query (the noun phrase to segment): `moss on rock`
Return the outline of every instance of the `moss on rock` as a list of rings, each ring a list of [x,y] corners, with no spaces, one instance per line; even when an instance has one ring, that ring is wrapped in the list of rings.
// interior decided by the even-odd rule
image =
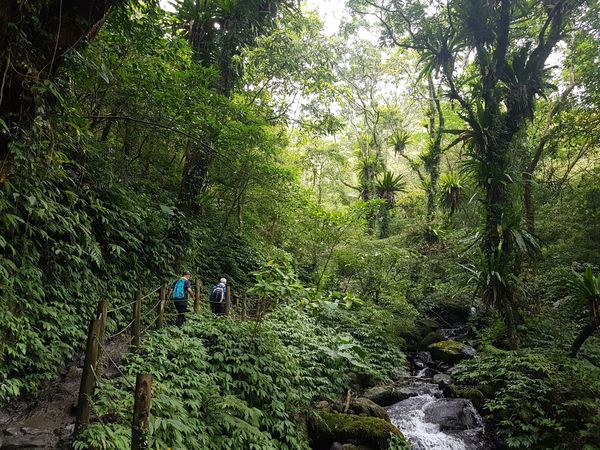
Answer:
[[[380,418],[345,414],[339,414],[322,411],[317,413],[317,417],[312,424],[312,428],[313,439],[321,443],[332,442],[346,442],[359,445],[364,444],[379,449],[387,449],[391,436],[395,435],[403,438],[402,433],[393,425],[389,422]]]
[[[421,342],[421,343],[420,347],[425,348],[429,347],[430,345],[444,340],[443,336],[440,334],[434,331],[432,331],[425,336]]]
[[[434,343],[428,346],[428,347],[433,359],[445,362],[449,364],[453,364],[465,358],[465,356],[462,352],[465,344],[455,341],[447,340]]]

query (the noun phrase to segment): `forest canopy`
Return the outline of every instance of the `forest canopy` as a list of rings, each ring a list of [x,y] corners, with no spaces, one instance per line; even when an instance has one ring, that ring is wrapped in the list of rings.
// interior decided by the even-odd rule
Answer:
[[[300,424],[318,399],[342,397],[373,384],[395,381],[407,374],[407,356],[423,349],[428,323],[459,311],[477,355],[461,363],[453,384],[454,396],[470,398],[490,426],[490,440],[500,448],[598,449],[600,416],[600,15],[598,1],[366,0],[311,2],[284,0],[176,0],[162,4],[155,0],[7,0],[0,10],[0,404],[33,394],[84,348],[88,324],[99,300],[131,299],[135,291],[173,280],[187,269],[205,287],[223,278],[246,299],[252,314],[248,320],[218,322],[204,316],[191,319],[193,326],[152,331],[141,350],[125,358],[122,369],[131,377],[142,368],[159,379],[154,432],[156,449],[177,442],[183,448],[311,448],[314,443]],[[81,449],[128,442],[130,405],[124,383],[106,379],[91,426],[75,442]],[[200,374],[192,388],[163,370],[173,360],[183,374]],[[128,322],[127,311],[111,315],[112,332]],[[202,434],[170,422],[181,416],[204,430]],[[389,448],[405,448],[399,438],[390,438]],[[243,387],[227,381],[244,372]],[[190,342],[184,351],[169,336]]]

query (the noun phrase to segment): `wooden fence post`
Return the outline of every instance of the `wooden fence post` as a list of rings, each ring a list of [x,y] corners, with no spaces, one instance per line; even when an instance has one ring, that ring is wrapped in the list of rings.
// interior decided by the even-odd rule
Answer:
[[[230,308],[231,292],[231,287],[229,286],[228,285],[226,290],[225,311],[225,315],[228,316],[230,312]]]
[[[90,323],[87,341],[85,358],[83,368],[77,407],[76,420],[74,430],[74,435],[81,433],[86,425],[89,424],[91,399],[93,395],[96,384],[96,377],[95,370],[97,366],[98,353],[99,347],[98,342],[98,338],[102,324],[100,319],[93,319]]]
[[[148,443],[147,434],[149,426],[149,418],[151,406],[151,396],[152,374],[138,374],[136,378],[136,382],[134,402],[134,409],[132,427],[132,431],[131,450],[143,450],[148,449]]]
[[[164,283],[161,287],[160,294],[160,301],[158,309],[158,316],[157,327],[159,328],[163,326],[164,324],[164,312],[166,300],[167,292],[167,285],[168,284]]]
[[[104,339],[105,335],[106,325],[108,310],[108,303],[106,300],[102,300],[98,303],[97,312],[97,319],[101,320],[101,325],[98,337],[100,343],[102,343]]]
[[[194,313],[197,314],[200,312],[200,299],[201,287],[201,283],[199,279],[197,279],[195,285],[195,289],[194,308]]]
[[[141,308],[142,298],[141,291],[137,290],[135,296],[135,300],[133,310],[133,319],[132,334],[133,338],[132,341],[132,346],[135,347],[139,346],[140,342],[141,326]]]

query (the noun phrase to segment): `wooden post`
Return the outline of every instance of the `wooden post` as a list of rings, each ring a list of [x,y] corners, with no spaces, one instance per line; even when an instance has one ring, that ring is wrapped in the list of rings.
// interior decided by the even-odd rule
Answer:
[[[166,304],[167,290],[167,285],[168,284],[164,283],[161,287],[160,294],[160,301],[158,309],[158,316],[157,327],[159,328],[163,326],[164,324],[164,312]]]
[[[141,326],[141,302],[142,304],[141,296],[142,298],[141,291],[137,290],[135,296],[135,300],[133,310],[133,318],[132,335],[133,337],[132,342],[132,346],[135,347],[139,346],[140,342]]]
[[[247,319],[247,303],[245,298],[243,298],[241,299],[242,309],[242,319],[245,320]]]
[[[98,304],[97,310],[97,314],[96,318],[101,320],[101,325],[98,336],[98,339],[101,344],[104,340],[106,327],[107,316],[108,312],[108,302],[105,300],[101,300]]]
[[[195,288],[194,309],[194,313],[197,314],[200,312],[200,299],[201,287],[201,283],[199,279],[197,279],[195,284]]]
[[[90,323],[87,341],[85,359],[83,368],[78,401],[75,426],[74,431],[74,435],[80,434],[88,423],[89,425],[91,399],[93,395],[96,384],[96,375],[94,372],[97,364],[99,344],[98,343],[98,336],[102,325],[100,319],[93,319]]]
[[[147,434],[149,426],[149,418],[151,406],[151,396],[152,374],[138,374],[136,378],[136,383],[134,401],[134,407],[132,427],[132,431],[131,450],[144,450],[149,448]]]
[[[102,344],[104,343],[108,310],[108,303],[105,299],[98,302],[97,311],[97,315],[96,317],[100,322],[96,343],[98,348],[96,361],[93,367],[98,377],[100,372],[101,365],[99,362],[102,356]]]
[[[226,291],[225,310],[225,315],[228,316],[230,312],[230,308],[231,292],[231,287],[229,286],[228,285]]]

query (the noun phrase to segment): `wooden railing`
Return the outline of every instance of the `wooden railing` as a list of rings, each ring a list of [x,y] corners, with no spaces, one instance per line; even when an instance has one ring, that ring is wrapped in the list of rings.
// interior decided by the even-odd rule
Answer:
[[[171,302],[167,297],[168,284],[164,283],[143,296],[140,290],[135,292],[133,301],[122,304],[111,309],[108,301],[103,300],[98,303],[96,314],[91,320],[89,324],[85,356],[79,393],[74,431],[74,436],[80,434],[90,422],[92,400],[100,374],[99,367],[102,355],[106,355],[115,368],[120,372],[119,366],[110,356],[105,348],[105,342],[112,340],[122,335],[127,335],[130,339],[130,351],[134,351],[138,348],[145,333],[152,328],[156,329],[166,326],[165,318],[181,314],[177,312],[171,313],[165,312]],[[152,375],[146,373],[142,373],[137,375],[134,393],[135,399],[132,426],[132,437],[131,446],[132,450],[148,449],[147,434],[151,402]],[[109,314],[131,307],[131,321],[110,336],[106,336],[106,327]],[[230,317],[232,298],[234,306],[241,306],[241,318],[245,319],[247,315],[245,304],[228,285],[224,314]],[[202,284],[197,279],[194,285],[194,297],[193,310],[183,314],[202,314]],[[144,311],[144,300],[152,298],[156,294],[159,300]],[[205,304],[209,305],[210,301],[206,300]],[[122,377],[126,375],[121,372]]]

